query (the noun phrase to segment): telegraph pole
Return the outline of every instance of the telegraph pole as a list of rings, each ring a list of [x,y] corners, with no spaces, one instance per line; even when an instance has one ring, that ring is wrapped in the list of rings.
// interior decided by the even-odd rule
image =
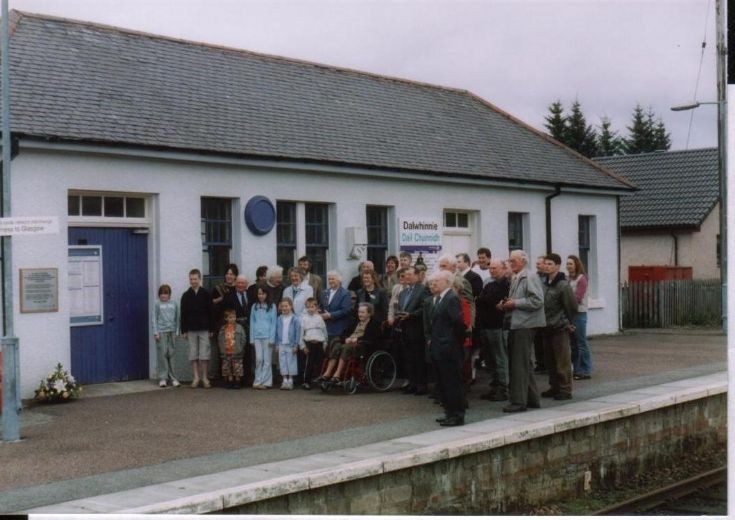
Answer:
[[[18,415],[20,400],[17,392],[19,379],[18,338],[14,337],[12,257],[11,236],[4,236],[2,240],[2,264],[3,336],[0,342],[3,354],[3,403],[2,418],[3,440],[7,442],[20,441],[19,419]],[[11,176],[10,93],[9,68],[9,39],[8,0],[2,0],[1,41],[0,59],[2,63],[1,75],[2,103],[1,113],[2,123],[2,217],[11,217],[11,203],[10,192]]]

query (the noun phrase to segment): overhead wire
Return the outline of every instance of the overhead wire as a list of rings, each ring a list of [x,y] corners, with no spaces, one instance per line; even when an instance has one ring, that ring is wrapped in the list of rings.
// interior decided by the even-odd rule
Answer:
[[[712,0],[708,0],[705,13],[704,32],[698,68],[697,77],[695,84],[694,92],[692,100],[696,102],[703,63],[707,40],[707,35],[709,11]],[[685,150],[688,150],[695,111],[690,109],[690,118],[688,128]]]

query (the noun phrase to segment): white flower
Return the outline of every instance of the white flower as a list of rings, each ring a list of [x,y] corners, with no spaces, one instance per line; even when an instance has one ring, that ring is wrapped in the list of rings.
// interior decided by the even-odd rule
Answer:
[[[75,379],[72,375],[68,375],[68,382],[73,385],[75,384]]]
[[[54,381],[53,388],[58,392],[63,392],[65,389],[65,382],[61,379],[57,379]]]

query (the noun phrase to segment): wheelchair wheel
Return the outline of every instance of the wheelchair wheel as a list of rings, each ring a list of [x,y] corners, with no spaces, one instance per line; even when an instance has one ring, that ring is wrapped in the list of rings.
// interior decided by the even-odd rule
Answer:
[[[343,389],[346,394],[352,394],[356,393],[359,384],[356,378],[353,376],[344,380],[343,385]]]
[[[396,375],[396,365],[394,359],[388,352],[382,351],[376,351],[370,357],[367,362],[365,372],[366,372],[368,381],[371,387],[378,391],[383,392],[389,390],[395,381]]]

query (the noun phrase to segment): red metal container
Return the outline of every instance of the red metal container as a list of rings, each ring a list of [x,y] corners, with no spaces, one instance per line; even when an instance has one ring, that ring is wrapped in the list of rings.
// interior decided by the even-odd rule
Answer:
[[[629,266],[629,271],[628,278],[629,282],[648,281],[683,280],[691,280],[693,276],[693,267],[669,266]]]

